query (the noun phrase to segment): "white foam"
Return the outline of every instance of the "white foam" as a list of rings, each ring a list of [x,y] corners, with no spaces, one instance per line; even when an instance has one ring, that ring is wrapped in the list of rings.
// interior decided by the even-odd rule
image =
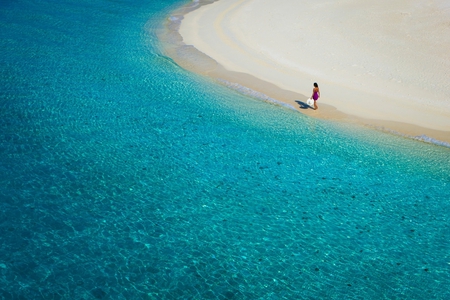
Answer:
[[[224,85],[231,89],[232,89],[244,95],[259,99],[265,101],[285,107],[296,111],[296,108],[291,105],[275,99],[265,94],[244,86],[237,83],[230,82],[226,80],[222,79],[218,79],[219,82]]]
[[[176,22],[174,23],[181,21],[182,19],[182,17],[176,16],[170,16],[169,19],[171,22]]]
[[[425,135],[421,135],[419,136],[411,137],[414,139],[425,142],[437,145],[442,146],[449,148],[450,148],[450,143],[444,142],[445,141],[440,141],[436,139],[434,139]]]

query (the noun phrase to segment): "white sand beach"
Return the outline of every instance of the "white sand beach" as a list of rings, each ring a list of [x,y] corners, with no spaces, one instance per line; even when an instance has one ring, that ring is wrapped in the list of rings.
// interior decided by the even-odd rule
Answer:
[[[439,140],[450,142],[450,2],[442,0],[433,1],[417,0],[381,1],[353,0],[332,1],[322,0],[313,1],[295,0],[274,1],[266,0],[220,0],[210,4],[206,4],[186,14],[180,25],[179,31],[185,44],[191,45],[214,60],[227,71],[250,75],[257,79],[274,85],[253,82],[251,88],[267,93],[267,86],[293,93],[276,96],[276,92],[272,97],[288,103],[297,108],[300,101],[305,102],[311,94],[313,82],[318,82],[321,92],[318,111],[301,110],[313,116],[330,118],[342,114],[364,120],[368,125],[381,126],[412,136],[426,135]],[[246,82],[237,82],[247,86]]]

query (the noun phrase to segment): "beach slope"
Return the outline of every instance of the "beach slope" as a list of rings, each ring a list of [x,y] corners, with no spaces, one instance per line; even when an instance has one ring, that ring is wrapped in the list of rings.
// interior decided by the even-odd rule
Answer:
[[[342,114],[354,117],[366,124],[382,127],[412,136],[426,135],[439,140],[450,142],[450,32],[450,6],[443,1],[426,2],[415,0],[402,0],[394,2],[385,0],[375,2],[351,0],[347,1],[309,1],[289,0],[278,2],[266,0],[221,0],[200,7],[186,14],[180,25],[179,31],[185,44],[192,46],[218,63],[223,76],[215,72],[214,76],[226,78],[224,73],[247,74],[255,81],[237,82],[267,93],[267,82],[273,91],[271,96],[312,115],[342,118]],[[318,112],[306,111],[302,103],[310,96],[313,82],[318,82],[321,89]],[[277,91],[284,91],[283,95],[277,96]]]

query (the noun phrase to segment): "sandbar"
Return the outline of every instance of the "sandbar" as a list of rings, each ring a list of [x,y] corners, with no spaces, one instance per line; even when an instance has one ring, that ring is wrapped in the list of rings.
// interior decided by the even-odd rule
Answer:
[[[396,1],[381,0],[376,2],[355,0],[337,1],[318,0],[313,2],[301,0],[272,1],[268,0],[207,0],[194,2],[174,12],[168,24],[171,34],[166,34],[162,41],[172,45],[167,47],[168,55],[183,67],[216,78],[238,83],[285,103],[306,114],[320,118],[356,122],[380,129],[413,137],[426,137],[450,144],[450,5],[444,1],[402,0]],[[311,94],[313,82],[318,82],[321,90],[319,110],[315,111],[304,105]]]

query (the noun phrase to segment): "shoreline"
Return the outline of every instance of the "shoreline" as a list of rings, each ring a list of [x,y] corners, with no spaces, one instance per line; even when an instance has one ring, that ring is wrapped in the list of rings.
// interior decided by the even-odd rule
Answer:
[[[375,118],[367,118],[343,112],[333,105],[319,100],[319,110],[315,111],[305,103],[309,96],[280,87],[273,83],[261,79],[247,73],[234,71],[227,69],[212,58],[191,45],[186,44],[180,32],[180,26],[186,14],[220,0],[201,0],[186,4],[174,10],[161,31],[157,34],[162,44],[164,52],[181,67],[189,71],[211,78],[219,84],[226,85],[236,85],[261,93],[276,101],[270,101],[282,106],[288,106],[303,114],[320,119],[349,123],[409,138],[450,148],[450,131],[438,130],[417,125],[393,120],[386,120]]]

